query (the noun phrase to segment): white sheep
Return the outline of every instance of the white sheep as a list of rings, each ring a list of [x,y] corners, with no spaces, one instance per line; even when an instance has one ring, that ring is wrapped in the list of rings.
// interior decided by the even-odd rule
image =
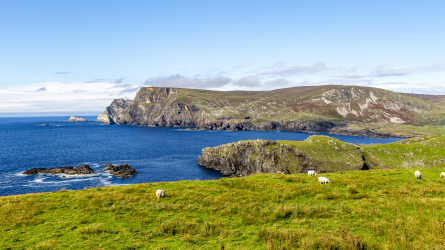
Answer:
[[[415,171],[414,174],[416,178],[417,179],[421,179],[421,175],[420,171]]]
[[[316,172],[313,170],[309,170],[308,172],[308,176],[317,176]]]
[[[441,178],[445,179],[445,172],[443,172],[440,174]]]
[[[159,190],[156,191],[156,196],[158,199],[162,197],[165,197],[165,193],[164,190],[159,189]]]
[[[330,182],[330,180],[328,178],[324,177],[319,177],[318,180],[320,184],[325,184]]]

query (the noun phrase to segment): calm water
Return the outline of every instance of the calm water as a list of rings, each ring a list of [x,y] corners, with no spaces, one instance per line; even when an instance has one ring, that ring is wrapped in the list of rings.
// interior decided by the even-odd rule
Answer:
[[[198,166],[196,162],[201,152],[202,148],[214,146],[246,139],[295,140],[303,140],[312,135],[308,133],[244,131],[235,132],[217,131],[190,131],[176,128],[128,126],[120,125],[105,125],[93,121],[96,117],[85,117],[89,122],[70,123],[62,122],[70,117],[34,117],[30,118],[0,118],[0,195],[8,195],[38,192],[55,191],[63,188],[70,189],[82,189],[86,187],[133,184],[138,183],[183,180],[201,180],[222,178],[219,172]],[[76,176],[65,178],[58,176],[43,174],[28,176],[20,174],[25,170],[38,167],[77,166],[81,164],[89,164],[98,174],[86,176]],[[140,173],[128,179],[120,179],[102,171],[105,163],[112,163],[116,165],[126,163],[134,167]],[[382,143],[394,142],[400,139],[377,139],[362,137],[329,135],[343,141],[357,144]],[[36,126],[41,124],[53,124],[50,126]]]

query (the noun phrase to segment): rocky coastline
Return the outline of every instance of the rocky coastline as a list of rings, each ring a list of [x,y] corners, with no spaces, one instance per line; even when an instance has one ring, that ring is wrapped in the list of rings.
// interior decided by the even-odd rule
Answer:
[[[299,94],[299,88],[258,93],[246,91],[233,92],[229,94],[217,92],[174,88],[142,88],[133,100],[116,99],[97,117],[96,121],[113,124],[152,126],[183,127],[191,129],[237,131],[247,130],[268,131],[283,131],[363,136],[378,138],[405,138],[424,135],[414,130],[403,130],[395,131],[388,129],[375,129],[381,124],[408,124],[412,123],[416,113],[425,112],[432,109],[428,103],[420,100],[412,101],[407,97],[392,92],[360,87],[342,87],[323,86],[332,90],[320,89],[313,93],[310,97]],[[288,92],[294,91],[297,99],[290,99]],[[352,101],[356,103],[354,107],[350,106]],[[373,124],[374,128],[367,125]]]

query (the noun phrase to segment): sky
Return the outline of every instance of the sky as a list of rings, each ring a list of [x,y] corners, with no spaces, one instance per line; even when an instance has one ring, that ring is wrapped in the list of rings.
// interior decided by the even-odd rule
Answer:
[[[0,116],[47,113],[68,114],[100,113],[116,98],[133,99],[138,89],[143,86],[192,88],[216,90],[265,90],[298,86],[331,85],[355,85],[381,88],[397,92],[445,95],[445,1],[378,0],[324,1],[238,1],[173,1],[123,1],[103,0],[31,1],[0,1]]]

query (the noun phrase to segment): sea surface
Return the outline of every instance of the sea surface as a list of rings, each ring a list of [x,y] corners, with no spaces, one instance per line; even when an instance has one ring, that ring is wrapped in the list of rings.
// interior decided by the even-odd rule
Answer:
[[[218,131],[186,130],[182,128],[129,126],[123,125],[104,125],[99,122],[94,122],[95,117],[84,117],[89,121],[72,123],[64,122],[70,117],[35,117],[15,118],[0,118],[0,196],[40,192],[56,191],[62,189],[74,190],[100,186],[121,185],[140,183],[185,180],[200,180],[217,179],[223,177],[219,172],[199,166],[195,163],[203,148],[249,139],[288,140],[301,141],[312,135],[308,133],[281,132],[241,131],[234,132]],[[81,164],[88,164],[98,174],[69,176],[65,179],[60,175],[40,174],[29,176],[21,174],[26,170],[39,167],[50,168],[61,166],[77,166]],[[111,163],[116,165],[127,163],[140,173],[128,179],[121,179],[103,171],[105,163]],[[400,140],[396,138],[378,139],[359,136],[351,136],[329,135],[340,140],[356,144],[388,143]]]

